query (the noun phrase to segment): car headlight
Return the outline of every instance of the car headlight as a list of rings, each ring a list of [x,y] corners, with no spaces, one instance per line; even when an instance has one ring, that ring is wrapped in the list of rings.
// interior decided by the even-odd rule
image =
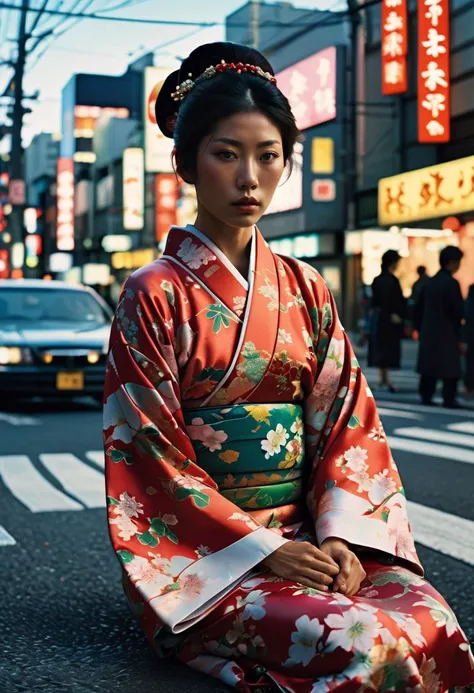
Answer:
[[[27,364],[32,363],[33,359],[31,350],[28,348],[12,347],[0,346],[0,365],[16,365],[25,363]]]
[[[88,353],[87,358],[88,362],[91,364],[97,364],[100,359],[100,355],[97,351],[92,351]]]

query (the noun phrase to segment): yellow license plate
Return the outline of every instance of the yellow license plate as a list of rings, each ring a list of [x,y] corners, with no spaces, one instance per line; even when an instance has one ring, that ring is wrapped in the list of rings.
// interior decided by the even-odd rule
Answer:
[[[56,384],[57,390],[84,390],[84,376],[83,372],[61,372],[57,374]]]

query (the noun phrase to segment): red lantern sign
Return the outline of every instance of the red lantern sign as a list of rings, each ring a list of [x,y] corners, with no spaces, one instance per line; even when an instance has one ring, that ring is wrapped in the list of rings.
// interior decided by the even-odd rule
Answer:
[[[407,53],[408,49],[407,28],[407,0],[382,0],[382,16],[381,20],[382,34],[382,95],[388,95],[397,94],[406,92],[408,87],[407,70]]]
[[[450,138],[450,85],[449,62],[450,49],[449,36],[449,0],[418,0],[418,25],[419,29],[418,42],[418,140],[425,143],[448,142]]]
[[[0,279],[8,278],[9,274],[9,268],[8,249],[0,249]]]
[[[155,178],[155,233],[156,241],[160,242],[165,235],[169,232],[171,226],[177,224],[177,204],[179,192],[179,185],[174,174],[157,174]]]

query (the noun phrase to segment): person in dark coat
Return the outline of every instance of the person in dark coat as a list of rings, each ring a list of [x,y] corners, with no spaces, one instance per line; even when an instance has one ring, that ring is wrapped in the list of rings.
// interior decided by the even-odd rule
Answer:
[[[443,398],[445,407],[461,408],[456,400],[458,381],[461,376],[461,363],[460,352],[461,330],[464,312],[463,300],[459,283],[453,276],[459,269],[463,255],[462,251],[454,246],[448,246],[440,252],[440,271],[432,278],[428,280],[422,289],[415,307],[415,326],[419,333],[418,372],[420,376],[419,390],[423,405],[431,405],[438,379],[443,379]]]
[[[411,299],[415,304],[417,301],[420,293],[422,289],[429,277],[425,266],[418,266],[417,269],[418,279],[414,283],[412,289]]]
[[[403,323],[406,316],[406,301],[403,295],[399,280],[394,274],[400,261],[400,256],[397,251],[389,250],[382,257],[382,270],[380,275],[374,279],[372,286],[371,342],[369,350],[369,366],[378,366],[380,374],[379,387],[386,386],[390,392],[396,392],[389,375],[389,369],[400,369],[401,347],[401,341],[403,334]]]
[[[420,265],[417,268],[418,279],[414,283],[412,287],[412,292],[408,304],[409,317],[411,325],[413,326],[414,320],[414,307],[419,297],[421,291],[424,285],[429,278],[427,271],[425,266]]]
[[[469,289],[468,297],[466,303],[466,316],[465,339],[467,346],[465,369],[465,384],[467,397],[471,397],[474,392],[474,284],[472,284]]]

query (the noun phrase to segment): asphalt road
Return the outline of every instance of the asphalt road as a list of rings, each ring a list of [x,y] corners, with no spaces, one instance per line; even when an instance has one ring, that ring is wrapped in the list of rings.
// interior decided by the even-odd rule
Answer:
[[[229,690],[199,674],[156,660],[130,614],[120,587],[118,562],[109,545],[101,493],[103,488],[103,459],[101,453],[101,413],[95,405],[84,400],[69,404],[34,404],[0,409],[0,495],[0,593],[2,597],[0,637],[0,693],[163,693],[201,693]],[[390,400],[383,394],[379,395],[382,417],[411,502],[410,513],[420,555],[429,578],[450,602],[468,636],[474,640],[474,613],[472,594],[474,555],[474,505],[471,498],[474,486],[474,413],[421,408],[417,404]]]

